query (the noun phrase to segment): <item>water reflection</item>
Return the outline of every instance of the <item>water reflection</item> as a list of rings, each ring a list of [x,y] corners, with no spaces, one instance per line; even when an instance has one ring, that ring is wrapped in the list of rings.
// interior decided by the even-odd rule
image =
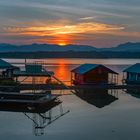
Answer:
[[[55,70],[55,76],[62,81],[68,84],[70,81],[70,70],[68,66],[67,64],[66,66],[66,60],[65,59],[61,59],[57,62],[58,64]]]
[[[105,107],[106,106],[117,100],[118,100],[118,95],[117,90],[112,90],[100,89],[97,89],[93,90],[79,90],[74,93],[80,98],[88,103],[93,105],[99,108]]]
[[[132,96],[140,99],[140,89],[128,89],[126,90],[124,91]]]
[[[45,132],[45,128],[49,125],[51,124],[58,119],[68,113],[69,113],[69,110],[65,111],[64,110],[61,102],[58,101],[58,102],[55,101],[50,108],[50,105],[49,108],[45,107],[43,109],[41,108],[39,109],[35,107],[34,108],[33,110],[27,106],[26,108],[24,107],[23,109],[20,105],[20,107],[16,106],[12,106],[2,105],[0,107],[0,111],[6,111],[16,113],[16,112],[23,113],[27,119],[30,119],[28,120],[32,121],[33,134],[36,136],[40,136],[44,134]]]

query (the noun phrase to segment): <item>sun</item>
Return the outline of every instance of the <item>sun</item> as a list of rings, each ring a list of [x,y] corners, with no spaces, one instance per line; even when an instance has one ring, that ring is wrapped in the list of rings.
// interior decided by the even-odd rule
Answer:
[[[60,46],[65,46],[69,44],[69,38],[64,37],[66,38],[62,37],[64,38],[60,37],[62,38],[57,39],[56,43]]]
[[[61,42],[57,44],[60,46],[66,46],[68,44],[64,42]]]

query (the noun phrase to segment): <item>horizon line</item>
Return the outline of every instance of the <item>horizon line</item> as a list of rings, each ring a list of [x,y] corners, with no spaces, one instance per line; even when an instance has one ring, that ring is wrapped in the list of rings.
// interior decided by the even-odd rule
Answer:
[[[132,41],[128,42],[130,41],[122,43],[121,43],[115,46],[109,47],[97,47],[93,45],[79,44],[70,44],[62,45],[50,43],[38,43],[34,42],[36,43],[32,43],[28,44],[30,43],[26,44],[27,43],[23,44],[19,44],[7,43],[0,42],[0,45],[13,45],[18,47],[22,46],[35,45],[54,45],[60,47],[65,47],[70,45],[81,46],[86,46],[93,47],[98,49],[105,48],[111,48],[116,47],[123,44],[134,43],[132,44],[139,43],[140,43],[140,41],[138,42],[134,42]]]

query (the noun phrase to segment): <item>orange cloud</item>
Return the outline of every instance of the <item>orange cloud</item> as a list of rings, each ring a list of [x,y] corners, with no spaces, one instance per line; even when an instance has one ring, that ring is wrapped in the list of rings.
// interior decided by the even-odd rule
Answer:
[[[30,38],[35,37],[35,41],[47,42],[50,43],[62,45],[65,45],[77,42],[79,40],[83,41],[84,40],[89,40],[89,39],[93,40],[93,37],[95,41],[97,36],[104,37],[104,35],[123,36],[128,37],[132,36],[135,37],[139,37],[139,32],[130,32],[125,30],[124,31],[125,27],[117,25],[107,24],[95,22],[83,22],[72,24],[71,24],[67,22],[61,22],[57,24],[50,24],[50,23],[46,26],[41,26],[23,27],[10,27],[4,28],[5,35],[6,34],[12,36],[19,36],[28,37]],[[93,36],[94,34],[94,38]]]
[[[8,32],[21,34],[35,36],[54,36],[64,34],[69,34],[86,33],[103,33],[111,31],[119,31],[124,29],[124,27],[122,26],[106,24],[93,22],[87,22],[83,23],[79,23],[70,25],[51,25],[40,27],[9,27],[4,29]]]

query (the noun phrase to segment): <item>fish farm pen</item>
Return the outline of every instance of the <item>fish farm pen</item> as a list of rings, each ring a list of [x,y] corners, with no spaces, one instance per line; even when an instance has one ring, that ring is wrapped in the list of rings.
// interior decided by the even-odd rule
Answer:
[[[49,91],[54,90],[67,90],[88,89],[135,89],[133,88],[139,89],[140,85],[138,81],[140,78],[138,78],[136,82],[136,78],[134,83],[138,83],[136,84],[129,84],[125,83],[125,81],[128,81],[128,77],[130,79],[132,83],[132,77],[134,81],[134,77],[132,71],[136,71],[137,75],[135,73],[136,77],[140,76],[140,64],[135,64],[132,69],[131,67],[127,69],[131,70],[130,72],[129,70],[129,75],[127,77],[124,75],[122,80],[123,82],[122,84],[118,84],[118,73],[110,69],[103,65],[99,64],[84,64],[72,70],[71,71],[71,78],[70,85],[66,85],[60,80],[56,77],[53,71],[47,71],[44,66],[46,65],[46,63],[39,61],[38,61],[34,63],[26,63],[26,60],[25,63],[25,70],[20,70],[20,68],[16,67],[9,63],[1,59],[0,60],[0,64],[1,74],[0,79],[3,79],[12,80],[13,84],[8,84],[12,81],[9,81],[9,83],[4,82],[4,84],[0,84],[0,91],[6,91],[11,92],[25,90],[31,90],[35,92],[35,90],[45,90]],[[45,77],[46,79],[45,83],[37,83],[36,81],[36,77]],[[30,83],[24,83],[25,80],[30,77],[31,79]],[[57,81],[58,82],[54,84],[52,81],[53,79]],[[23,80],[21,81],[19,80],[22,76]],[[128,70],[124,70],[125,73]],[[110,75],[110,78],[106,78],[109,77]],[[130,78],[131,75],[131,79]]]

